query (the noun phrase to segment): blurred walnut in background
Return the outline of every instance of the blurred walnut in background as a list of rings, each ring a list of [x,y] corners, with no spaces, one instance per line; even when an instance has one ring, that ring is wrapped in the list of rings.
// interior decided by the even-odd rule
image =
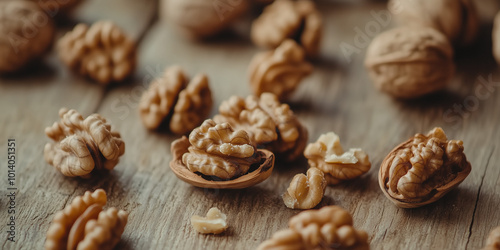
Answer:
[[[47,14],[51,15],[55,15],[66,12],[70,10],[82,1],[83,0],[30,0],[37,3]]]
[[[486,241],[486,246],[481,250],[499,250],[500,248],[500,226],[498,227],[497,227],[491,231]]]
[[[21,0],[13,1],[0,1],[0,73],[15,72],[41,56],[44,52],[48,50],[52,43],[54,34],[54,24],[50,17],[33,2]]]

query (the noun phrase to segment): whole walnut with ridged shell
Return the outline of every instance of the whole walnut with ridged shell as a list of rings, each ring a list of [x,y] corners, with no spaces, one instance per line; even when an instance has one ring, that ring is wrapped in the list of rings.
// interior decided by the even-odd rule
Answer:
[[[463,142],[459,140],[448,140],[444,132],[441,128],[435,128],[426,135],[418,134],[393,149],[383,161],[379,171],[379,181],[380,187],[385,195],[394,203],[399,207],[408,208],[413,208],[422,206],[436,201],[460,184],[471,173],[471,165],[467,160],[464,152]]]
[[[414,27],[400,27],[383,32],[373,39],[367,50],[365,61],[366,66],[373,82],[377,88],[397,98],[408,99],[415,98],[438,91],[446,87],[453,77],[455,67],[453,61],[453,48],[445,36],[435,29],[427,27],[416,26]]]
[[[75,110],[63,108],[59,110],[60,121],[45,129],[45,134],[55,142],[53,143],[46,143],[44,150],[44,157],[47,162],[52,165],[65,176],[74,177],[78,176],[84,178],[89,178],[94,171],[99,170],[111,170],[117,165],[120,156],[124,154],[125,149],[125,145],[119,133],[112,130],[110,126],[103,117],[98,114],[93,114],[85,119]]]

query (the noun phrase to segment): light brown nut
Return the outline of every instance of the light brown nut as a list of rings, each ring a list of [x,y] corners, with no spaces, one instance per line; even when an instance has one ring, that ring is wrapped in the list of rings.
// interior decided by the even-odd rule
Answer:
[[[139,110],[142,122],[149,129],[157,129],[161,128],[163,124],[168,124],[171,132],[178,134],[185,134],[189,132],[201,123],[210,112],[213,104],[212,94],[209,85],[207,76],[203,74],[196,75],[188,84],[188,78],[179,66],[173,66],[166,69],[162,77],[152,82],[148,90],[143,93],[139,106]]]
[[[432,28],[415,26],[410,28],[406,27],[400,27],[386,31],[377,36],[371,43],[367,50],[365,64],[376,87],[385,92],[395,97],[406,99],[416,98],[445,88],[452,78],[454,73],[453,52],[451,45],[444,35]]]
[[[493,55],[499,65],[500,63],[500,12],[498,12],[494,20],[493,26],[492,37],[493,51]]]
[[[79,3],[82,1],[80,0],[30,0],[34,2],[35,2],[47,13],[51,15],[58,15],[62,13],[66,13],[69,11]]]
[[[221,179],[226,180],[246,174],[249,170],[251,165],[260,162],[260,154],[257,154],[257,149],[252,143],[247,133],[243,130],[235,130],[227,123],[217,124],[208,118],[200,127],[193,130],[189,137],[190,146],[187,153],[183,154],[182,159],[183,164],[192,172],[198,172],[204,175]]]
[[[471,165],[467,160],[464,151],[463,142],[459,140],[448,140],[444,132],[441,128],[435,128],[426,135],[418,134],[393,149],[383,161],[379,173],[379,184],[384,194],[394,203],[399,207],[408,208],[413,208],[422,206],[433,202],[439,199],[461,183],[469,174],[471,170]]]
[[[398,22],[404,25],[423,25],[431,27],[441,32],[449,39],[452,44],[459,46],[464,46],[469,45],[474,41],[477,36],[479,25],[478,13],[472,0],[421,0],[417,1],[411,0],[391,0],[389,3],[389,8]]]
[[[500,226],[498,227],[497,227],[491,231],[486,241],[486,246],[482,249],[485,250],[500,250]]]
[[[206,217],[202,217],[197,215],[191,216],[191,224],[196,231],[202,234],[219,234],[225,231],[228,227],[227,222],[227,216],[221,212],[218,208],[214,207],[207,212]]]
[[[305,61],[305,55],[303,49],[292,40],[288,39],[273,51],[263,52],[256,55],[251,62],[249,67],[250,85],[255,95],[260,96],[262,93],[267,92],[274,93],[282,101],[287,99],[290,95],[298,86],[303,78],[311,73],[313,69],[311,64]]]
[[[262,47],[275,48],[279,46],[285,40],[290,38],[295,39],[304,49],[308,56],[313,56],[317,55],[320,46],[320,42],[322,35],[322,19],[320,14],[317,10],[313,1],[298,1],[283,0],[277,1],[266,7],[261,16],[253,22],[251,32],[252,41],[257,45]]]
[[[346,153],[341,146],[339,136],[332,132],[330,132],[320,136],[318,140],[314,143],[309,144],[305,149],[304,154],[312,168],[319,168],[325,175],[325,177],[329,184],[337,184],[343,181],[354,179],[367,172],[371,167],[368,155],[359,148],[354,149],[350,149]]]
[[[45,132],[48,137],[55,141],[55,143],[46,143],[44,150],[44,157],[47,162],[52,165],[64,175],[72,177],[79,176],[84,178],[88,178],[94,170],[112,170],[118,162],[120,156],[124,154],[125,149],[125,145],[119,133],[111,130],[111,126],[107,123],[105,119],[98,114],[91,115],[85,119],[75,110],[70,110],[63,108],[59,110],[60,121],[45,129]]]
[[[0,1],[0,73],[5,73],[17,71],[41,56],[52,44],[54,33],[54,25],[52,19],[35,4],[28,1]]]
[[[107,201],[106,193],[102,189],[98,189],[93,192],[88,191],[82,196],[78,196],[67,206],[61,211],[57,212],[47,232],[47,237],[45,243],[45,249],[50,250],[77,249],[88,249],[90,250],[113,249],[120,239],[128,220],[128,213],[122,210],[118,211],[116,208],[102,209]]]
[[[73,30],[69,32],[60,39],[58,43],[58,52],[61,59],[68,67],[82,75],[87,76],[96,81],[102,84],[108,84],[112,82],[118,82],[122,81],[133,73],[136,65],[136,45],[120,28],[110,21],[99,21],[89,27],[85,24],[78,24]]]
[[[277,232],[272,238],[262,243],[258,249],[289,249],[288,246],[294,246],[290,249],[348,249],[365,250],[369,249],[368,236],[366,232],[353,228],[353,221],[351,215],[345,210],[337,206],[328,206],[317,210],[308,210],[300,213],[289,220],[289,229]]]
[[[287,190],[282,197],[285,204],[288,208],[297,209],[310,209],[314,207],[320,203],[323,197],[325,189],[327,185],[327,181],[325,180],[323,172],[316,168],[310,168],[307,172],[307,176],[303,174],[299,174],[295,175],[290,184]]]

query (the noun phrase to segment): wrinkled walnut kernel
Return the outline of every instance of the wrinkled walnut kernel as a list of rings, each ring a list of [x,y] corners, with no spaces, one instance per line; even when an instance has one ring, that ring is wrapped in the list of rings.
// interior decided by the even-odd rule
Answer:
[[[422,206],[433,202],[439,199],[462,182],[467,177],[471,170],[470,164],[467,160],[464,151],[463,142],[458,140],[448,140],[444,132],[441,128],[435,128],[426,135],[417,134],[412,138],[393,149],[384,160],[381,166],[379,174],[379,183],[382,190],[386,196],[398,206],[406,208],[412,208]]]
[[[367,154],[360,149],[350,149],[345,153],[340,143],[339,137],[334,132],[329,132],[329,133],[321,135],[317,141],[308,145],[303,153],[308,160],[311,167],[320,169],[325,175],[325,177],[329,184],[337,184],[345,180],[350,180],[356,178],[365,173],[372,167]]]
[[[209,85],[207,76],[203,74],[196,75],[188,84],[188,80],[182,69],[177,66],[172,66],[165,70],[163,77],[152,82],[148,90],[143,93],[139,106],[142,123],[149,129],[158,129],[166,121],[169,125],[170,131],[177,134],[185,134],[189,132],[201,123],[205,117],[209,114],[213,104],[212,95]]]
[[[253,59],[249,66],[250,84],[255,95],[260,96],[262,93],[267,92],[274,93],[280,100],[284,100],[297,88],[303,77],[309,75],[312,71],[312,65],[305,60],[305,55],[303,49],[292,40],[285,40],[282,44],[273,51],[263,52],[256,55]]]
[[[45,129],[45,132],[48,137],[55,141],[55,143],[46,143],[44,150],[44,157],[47,162],[52,165],[64,175],[72,177],[79,176],[87,179],[93,171],[102,169],[111,170],[117,165],[120,156],[124,154],[125,149],[125,145],[119,133],[111,130],[111,126],[106,121],[103,117],[98,114],[92,114],[84,120],[82,116],[75,110],[70,110],[63,108],[59,110],[60,121]]]
[[[323,197],[324,193],[327,183],[321,170],[314,168],[310,168],[307,172],[307,176],[303,174],[299,174],[295,175],[290,184],[287,190],[282,197],[286,206],[293,209],[310,209],[314,207],[320,203]]]
[[[120,28],[110,21],[99,21],[89,27],[85,24],[78,24],[75,28],[60,39],[58,43],[58,50],[61,60],[70,68],[77,71],[82,75],[87,76],[96,81],[102,84],[108,84],[112,82],[120,82],[132,74],[136,65],[136,47],[133,41],[125,35],[125,34]]]
[[[497,227],[491,231],[486,241],[486,246],[481,250],[500,250],[500,227]]]
[[[122,210],[118,211],[115,207],[103,211],[103,207],[107,201],[106,193],[101,189],[97,189],[92,193],[88,191],[82,196],[78,196],[66,207],[61,211],[57,212],[47,232],[47,238],[45,242],[45,249],[50,250],[77,249],[100,250],[107,249],[111,250],[119,241],[127,223],[128,219],[128,213]]]
[[[191,216],[191,223],[194,229],[198,232],[202,234],[219,234],[225,231],[228,226],[226,220],[227,216],[221,212],[218,208],[214,207],[207,212],[206,217],[202,217],[197,215]]]

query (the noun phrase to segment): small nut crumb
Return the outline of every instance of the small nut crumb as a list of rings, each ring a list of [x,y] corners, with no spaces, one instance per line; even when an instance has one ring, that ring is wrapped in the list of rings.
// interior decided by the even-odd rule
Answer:
[[[368,156],[365,152],[358,148],[350,149],[346,153],[341,147],[339,136],[332,132],[321,135],[317,141],[308,145],[303,153],[308,160],[311,167],[320,169],[325,175],[325,177],[329,184],[337,184],[345,180],[350,180],[356,178],[365,173],[372,167]]]
[[[305,55],[304,51],[297,43],[290,39],[288,39],[273,51],[263,52],[256,55],[251,62],[249,68],[250,80],[250,84],[255,95],[260,96],[262,93],[267,92],[274,93],[281,101],[285,100],[297,88],[303,77],[309,75],[312,71],[312,65],[305,60]]]
[[[85,249],[92,250],[113,249],[120,239],[128,220],[128,213],[122,210],[118,211],[115,207],[103,211],[103,207],[106,203],[107,199],[105,191],[101,189],[97,189],[92,193],[88,191],[82,196],[78,196],[67,206],[63,210],[56,213],[50,226],[47,232],[47,237],[45,243],[45,249],[50,250],[73,249]]]
[[[285,230],[279,231],[273,235],[271,239],[265,241],[256,249],[260,250],[283,249],[345,249],[368,250],[369,248],[367,233],[361,230],[358,230],[353,227],[353,221],[351,215],[345,210],[337,206],[328,206],[317,210],[310,210],[304,211],[291,218],[289,222],[289,228]]]
[[[444,132],[441,128],[437,127],[432,130],[426,135],[418,134],[393,149],[383,161],[379,171],[379,184],[384,194],[393,202],[398,206],[405,208],[413,208],[422,206],[433,202],[439,199],[462,182],[469,174],[471,170],[471,165],[467,160],[464,152],[463,142],[459,140],[448,140]]]
[[[500,250],[500,226],[498,227],[497,227],[491,231],[486,241],[486,246],[482,249],[485,250]]]
[[[227,216],[221,212],[218,208],[214,207],[207,212],[206,217],[202,217],[194,214],[191,218],[191,223],[194,229],[198,232],[202,234],[219,234],[225,231],[228,226],[226,220],[227,220]]]
[[[209,85],[207,76],[203,74],[196,75],[188,84],[188,80],[182,69],[178,66],[173,66],[166,69],[163,77],[152,82],[148,90],[143,93],[139,106],[142,123],[149,129],[159,129],[161,125],[165,123],[169,124],[170,131],[180,135],[188,133],[202,122],[209,114],[213,104],[212,94]],[[166,121],[170,114],[170,119]]]
[[[316,168],[310,168],[307,172],[307,176],[303,174],[299,174],[295,175],[290,184],[287,190],[282,197],[286,206],[293,209],[310,209],[314,207],[320,203],[323,197],[324,193],[327,183],[324,177],[323,172]]]
[[[47,162],[52,165],[64,175],[72,177],[79,176],[83,178],[89,178],[93,171],[102,169],[111,170],[117,165],[120,156],[124,154],[125,149],[125,145],[119,133],[111,130],[111,126],[105,121],[107,120],[98,114],[93,114],[84,119],[76,110],[63,108],[59,110],[60,121],[45,129],[45,132],[48,137],[55,141],[55,143],[46,143],[44,150],[44,157]]]
[[[53,21],[47,14],[34,3],[27,1],[0,1],[0,73],[7,73],[16,71],[22,68],[39,57],[49,48],[52,43],[55,30]],[[31,27],[27,30],[27,23],[33,20],[40,22],[39,20],[44,20],[45,24],[36,27],[36,32],[33,32]]]
[[[126,36],[120,28],[110,21],[99,21],[89,27],[85,24],[78,24],[73,30],[62,37],[58,43],[58,52],[61,59],[68,67],[102,84],[108,84],[112,82],[118,82],[122,81],[133,73],[136,65],[136,46],[132,40]]]

